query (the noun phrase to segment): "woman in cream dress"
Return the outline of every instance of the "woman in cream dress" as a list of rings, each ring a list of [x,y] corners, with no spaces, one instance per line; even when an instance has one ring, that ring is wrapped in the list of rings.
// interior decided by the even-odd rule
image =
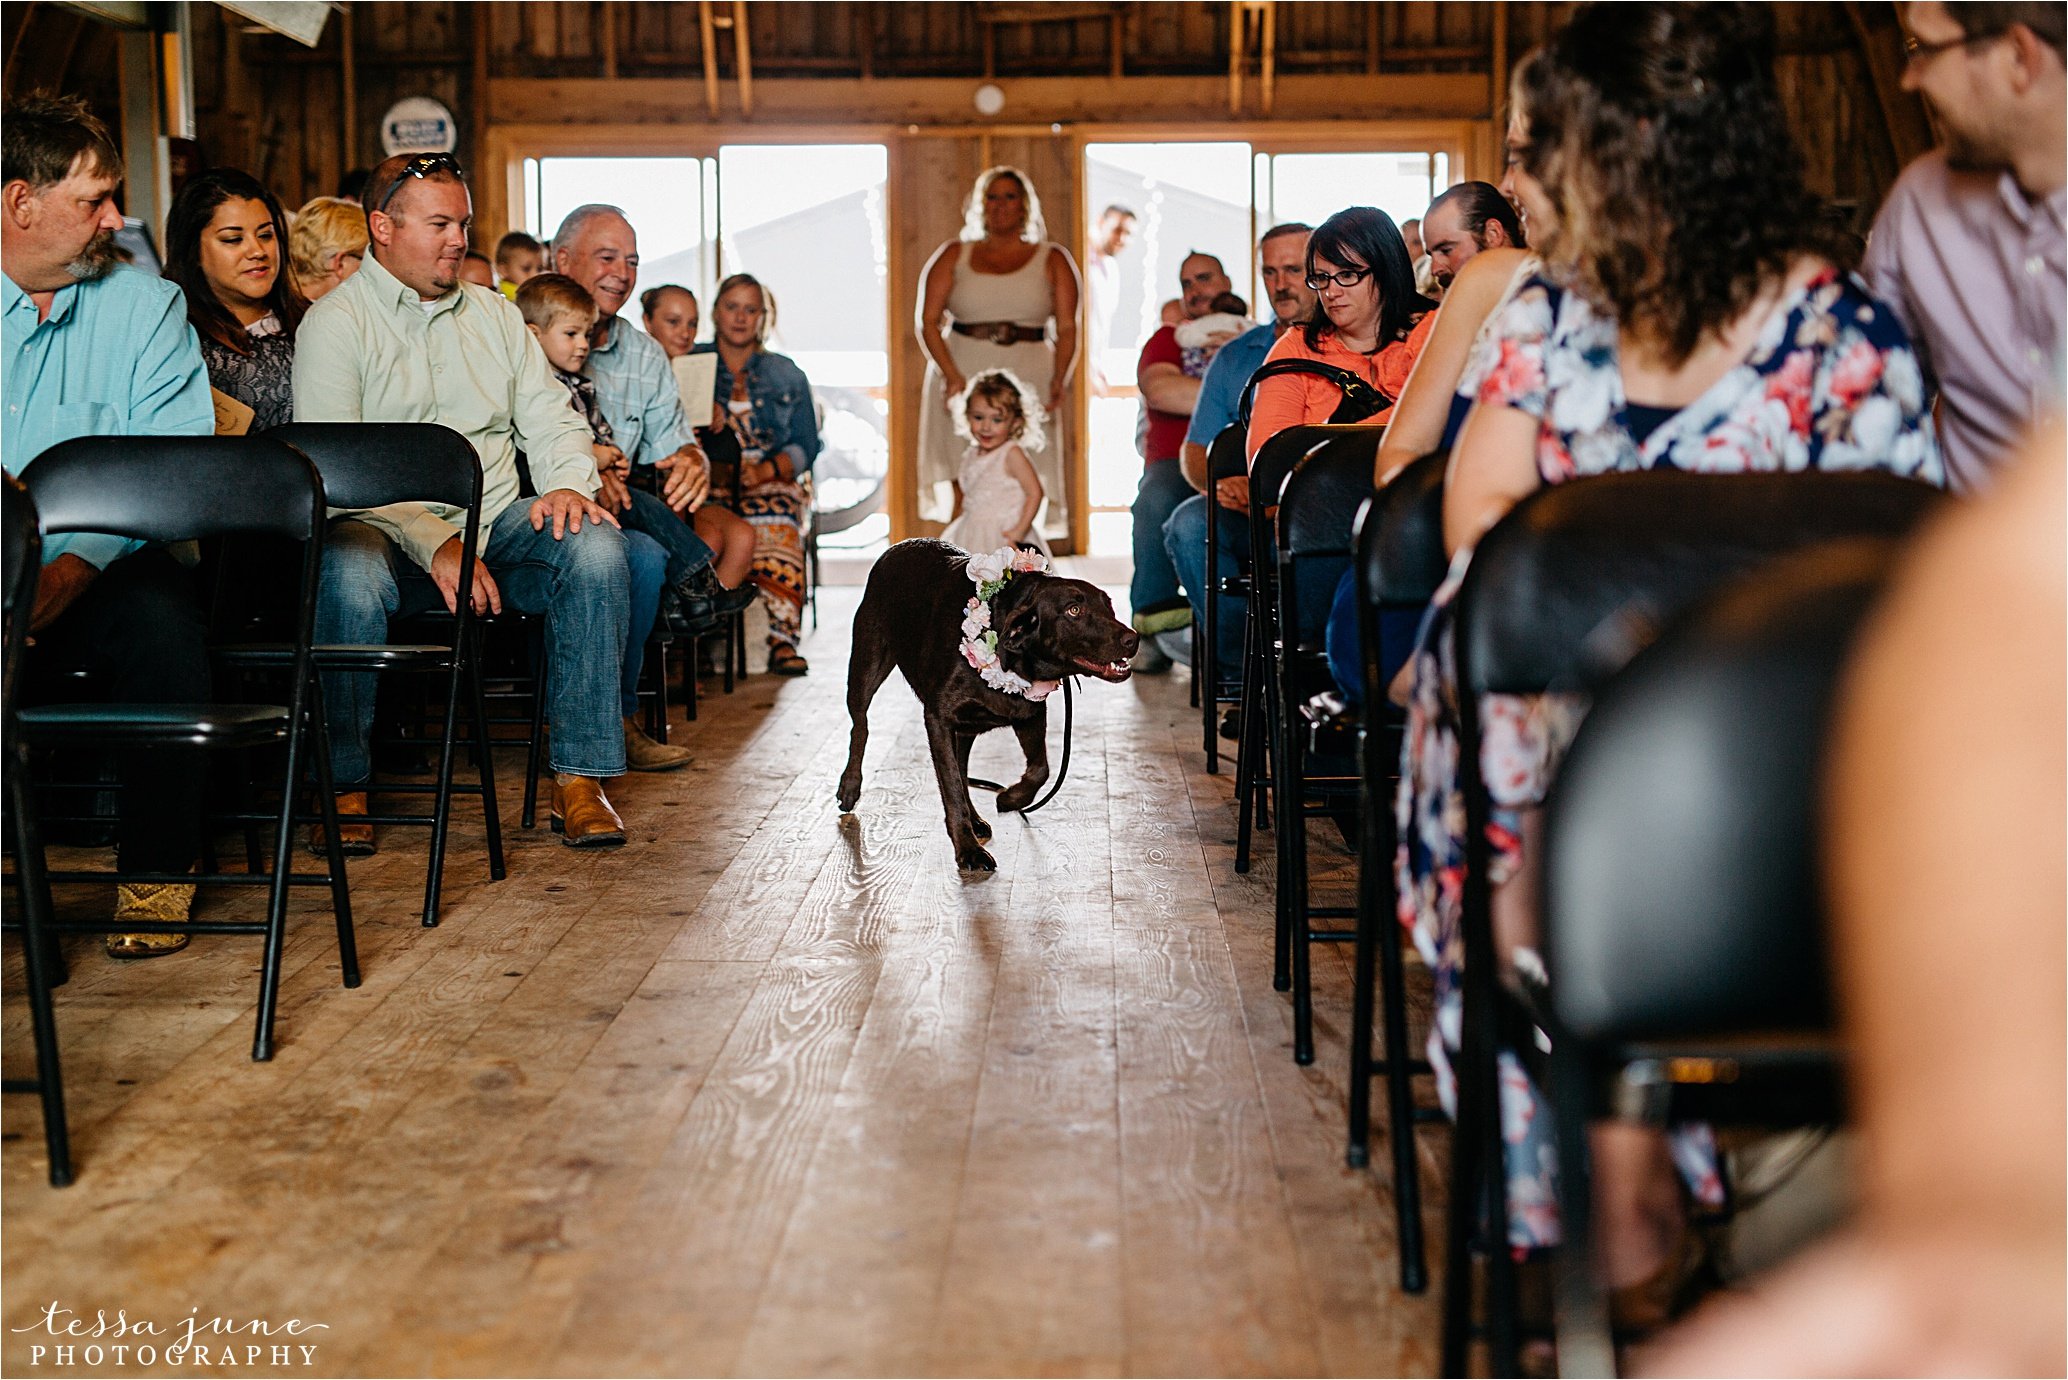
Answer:
[[[923,273],[916,327],[928,360],[918,438],[918,492],[921,517],[944,522],[952,512],[951,488],[966,443],[956,432],[951,408],[971,377],[987,368],[1005,369],[1026,383],[1053,417],[1065,396],[1078,348],[1079,278],[1066,250],[1047,241],[1038,198],[1022,171],[1001,165],[982,172],[971,189],[962,235],[937,249]],[[1044,451],[1032,459],[1048,500],[1036,527],[1053,536],[1067,532],[1062,427],[1056,426]]]

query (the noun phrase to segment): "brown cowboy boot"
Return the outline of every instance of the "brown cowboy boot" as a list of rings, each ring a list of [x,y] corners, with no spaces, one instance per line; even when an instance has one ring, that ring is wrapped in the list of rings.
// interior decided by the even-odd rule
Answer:
[[[676,770],[688,765],[692,759],[691,751],[684,747],[660,743],[646,734],[634,718],[626,717],[623,721],[627,765],[632,771],[651,772],[663,772]]]
[[[336,796],[336,811],[339,817],[339,845],[342,855],[348,857],[371,856],[376,850],[374,828],[371,824],[346,822],[349,816],[366,816],[369,812],[369,792],[363,790],[341,791]],[[310,826],[307,841],[308,851],[319,856],[326,856],[324,825],[318,823]]]
[[[625,843],[624,825],[604,794],[602,782],[597,778],[555,774],[549,822],[554,832],[563,834],[563,843],[572,847],[616,847]]]

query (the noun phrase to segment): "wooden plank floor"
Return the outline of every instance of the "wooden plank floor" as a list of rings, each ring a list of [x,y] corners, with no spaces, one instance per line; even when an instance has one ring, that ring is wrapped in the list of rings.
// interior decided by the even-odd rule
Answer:
[[[1434,1370],[1435,1302],[1398,1293],[1384,1141],[1367,1173],[1342,1165],[1349,981],[1345,951],[1317,951],[1317,1064],[1291,1064],[1289,1003],[1270,987],[1270,844],[1248,878],[1234,875],[1232,779],[1206,776],[1183,673],[1080,689],[1069,783],[1037,816],[996,819],[998,874],[966,881],[954,870],[914,700],[895,677],[878,698],[863,802],[848,819],[832,803],[845,752],[845,630],[859,591],[827,588],[806,680],[753,676],[677,731],[699,754],[687,772],[625,779],[613,792],[632,834],[619,853],[582,853],[515,826],[518,762],[501,759],[511,876],[489,885],[477,813],[461,805],[441,927],[418,926],[422,832],[385,831],[380,855],[351,864],[365,985],[343,991],[325,907],[296,900],[274,1061],[247,1060],[259,950],[247,937],[204,938],[175,958],[118,966],[81,939],[58,1007],[79,1183],[48,1190],[36,1100],[5,1099],[0,1366],[17,1375],[52,1368],[46,1306],[183,1327],[187,1318],[324,1324],[291,1340],[316,1347],[303,1375],[1414,1375]],[[19,954],[9,943],[4,1023],[9,1072],[29,1068]],[[1316,844],[1322,895],[1344,895],[1347,856],[1326,825]],[[1009,734],[979,743],[975,774],[1014,780],[1019,762]],[[1440,1133],[1423,1131],[1430,1229],[1440,1243]],[[109,1373],[251,1374],[251,1366],[139,1364]],[[61,907],[107,906],[109,896],[71,888]]]

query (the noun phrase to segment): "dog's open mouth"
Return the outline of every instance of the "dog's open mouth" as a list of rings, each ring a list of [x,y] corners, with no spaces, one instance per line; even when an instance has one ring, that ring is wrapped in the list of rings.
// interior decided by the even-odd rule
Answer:
[[[1126,660],[1109,663],[1096,662],[1088,658],[1079,657],[1075,659],[1075,664],[1083,671],[1106,681],[1116,683],[1127,680],[1131,673],[1131,668]]]

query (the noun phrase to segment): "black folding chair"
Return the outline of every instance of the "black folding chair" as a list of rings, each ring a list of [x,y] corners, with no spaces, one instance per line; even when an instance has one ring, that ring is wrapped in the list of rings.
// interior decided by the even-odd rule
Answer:
[[[1355,425],[1323,439],[1286,476],[1279,495],[1275,529],[1277,628],[1273,657],[1277,712],[1271,716],[1278,811],[1276,862],[1276,918],[1279,951],[1289,953],[1294,1023],[1294,1060],[1303,1066],[1314,1061],[1311,944],[1354,940],[1353,927],[1317,927],[1315,921],[1354,919],[1353,906],[1310,904],[1306,825],[1312,818],[1342,818],[1355,809],[1358,779],[1347,751],[1320,759],[1312,750],[1323,746],[1305,709],[1310,693],[1332,686],[1320,637],[1303,640],[1298,627],[1302,570],[1311,585],[1315,561],[1344,562],[1352,555],[1352,526],[1359,507],[1371,493],[1374,464],[1384,428]],[[1332,762],[1335,769],[1311,770],[1317,760]]]
[[[480,629],[464,597],[453,616],[450,644],[400,643],[315,646],[311,654],[320,673],[373,675],[383,672],[445,673],[446,689],[437,774],[435,782],[370,781],[368,794],[432,794],[432,813],[368,814],[362,821],[372,825],[427,825],[432,833],[422,909],[422,925],[437,925],[453,794],[474,795],[482,800],[491,880],[502,881],[506,872],[490,741],[479,673]],[[431,502],[462,509],[462,569],[470,571],[478,555],[482,478],[474,448],[460,433],[442,425],[423,423],[301,423],[277,427],[265,434],[292,445],[316,464],[332,509],[371,509],[404,502]],[[225,664],[247,671],[287,665],[293,649],[277,645],[235,645],[216,649]],[[454,784],[455,747],[463,691],[467,697],[479,783]]]
[[[51,990],[60,981],[62,959],[48,929],[50,918],[42,848],[31,801],[27,762],[16,728],[16,685],[40,568],[41,539],[35,505],[21,484],[8,475],[4,510],[5,596],[4,671],[0,671],[0,721],[4,721],[6,788],[22,913],[22,929],[36,1073],[33,1079],[5,1079],[4,1092],[39,1094],[44,1124],[49,1181],[54,1188],[70,1185],[73,1177]]]
[[[1276,720],[1278,688],[1273,670],[1277,637],[1277,569],[1263,548],[1267,535],[1275,532],[1273,513],[1286,475],[1317,446],[1332,435],[1365,428],[1317,425],[1286,428],[1262,444],[1250,469],[1248,521],[1253,546],[1248,609],[1244,630],[1243,681],[1238,710],[1241,722],[1237,753],[1238,836],[1235,871],[1248,872],[1253,828],[1271,828],[1265,801],[1276,773],[1270,762],[1272,735],[1269,725]],[[1289,946],[1281,942],[1276,952],[1274,987],[1283,992],[1291,987]]]
[[[1364,701],[1360,742],[1361,820],[1348,1109],[1348,1164],[1359,1168],[1368,1163],[1372,1079],[1382,1075],[1387,1081],[1388,1132],[1392,1153],[1401,1285],[1404,1291],[1418,1294],[1428,1282],[1414,1125],[1441,1114],[1417,1110],[1412,1079],[1430,1069],[1410,1046],[1406,1009],[1405,958],[1393,882],[1397,834],[1394,813],[1404,715],[1389,702],[1381,661],[1379,613],[1427,606],[1447,573],[1440,517],[1447,452],[1421,458],[1401,470],[1360,509],[1355,537]],[[1374,1010],[1384,1017],[1384,1057],[1373,1056]]]
[[[1524,1055],[1536,1042],[1528,1010],[1503,995],[1491,927],[1488,828],[1492,805],[1481,774],[1481,696],[1583,689],[1623,662],[1663,624],[1724,583],[1809,544],[1848,537],[1901,535],[1941,496],[1930,486],[1878,472],[1708,475],[1655,471],[1584,478],[1537,491],[1518,504],[1479,542],[1456,601],[1454,625],[1466,839],[1462,902],[1463,1006],[1441,1364],[1445,1374],[1462,1374],[1475,1325],[1471,1260],[1476,1224],[1486,1263],[1486,1326],[1494,1374],[1515,1374],[1519,1342],[1514,1265],[1509,1249],[1496,1062],[1502,1045]]]
[[[271,872],[170,874],[108,871],[48,871],[49,883],[131,882],[269,887],[265,922],[51,921],[58,933],[257,933],[265,938],[253,1052],[255,1061],[271,1058],[289,885],[321,885],[331,891],[344,987],[360,985],[345,869],[339,849],[326,734],[310,645],[324,534],[325,490],[314,466],[291,445],[266,437],[105,437],[70,439],[41,454],[21,475],[37,505],[45,535],[92,531],[145,541],[175,541],[240,533],[273,534],[304,543],[295,641],[286,663],[290,681],[289,704],[60,704],[18,710],[19,733],[29,743],[97,743],[131,751],[174,747],[226,750],[285,747]],[[326,873],[301,875],[290,871],[297,796],[312,766],[329,847]]]
[[[1215,484],[1219,479],[1246,476],[1245,427],[1232,423],[1215,436],[1207,455],[1208,481],[1205,500],[1209,506],[1205,535],[1205,595],[1202,600],[1202,616],[1194,621],[1193,685],[1200,688],[1194,704],[1202,710],[1203,746],[1208,774],[1219,774],[1219,710],[1224,705],[1240,701],[1240,682],[1230,684],[1221,678],[1218,653],[1222,598],[1246,601],[1250,596],[1250,573],[1224,578],[1219,574],[1220,546],[1218,526],[1222,511],[1215,496]]]
[[[1558,1348],[1564,1374],[1613,1374],[1615,1358],[1605,1291],[1593,1270],[1587,1124],[1601,1116],[1636,1114],[1658,1122],[1691,1118],[1764,1126],[1836,1123],[1843,1111],[1827,971],[1817,851],[1825,732],[1848,650],[1894,565],[1895,541],[1863,539],[1813,547],[1731,587],[1673,626],[1601,690],[1546,803],[1542,900],[1549,988],[1536,994],[1551,1035],[1550,1092],[1558,1149],[1564,1241],[1558,1255]]]

